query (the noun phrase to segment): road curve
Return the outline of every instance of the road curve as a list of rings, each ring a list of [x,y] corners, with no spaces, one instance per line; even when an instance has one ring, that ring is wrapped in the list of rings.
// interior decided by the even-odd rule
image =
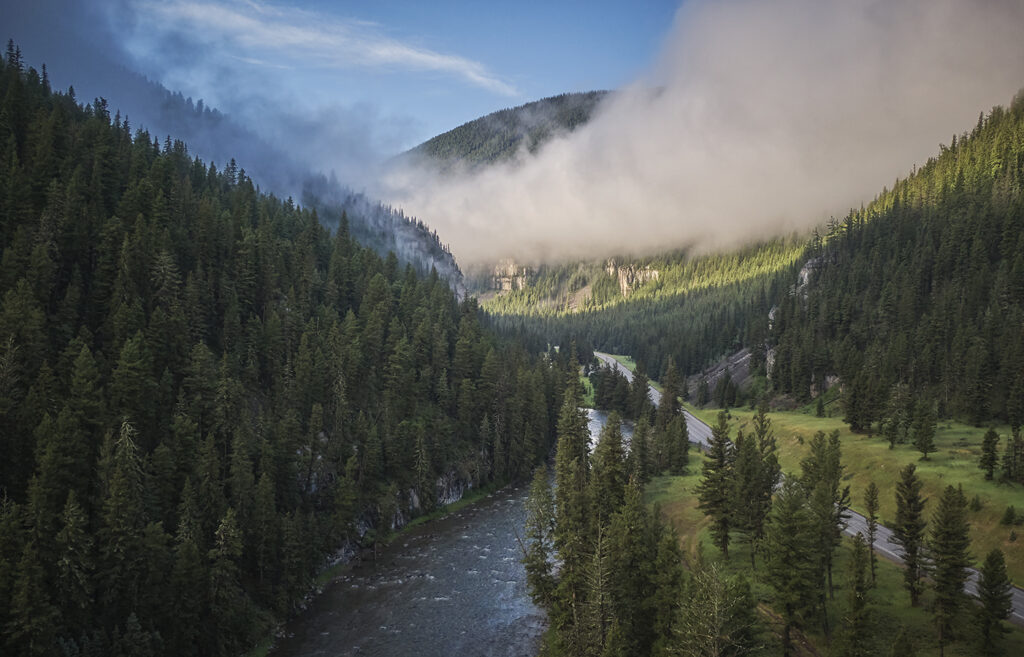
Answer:
[[[711,431],[710,427],[690,413],[684,410],[690,442],[698,445],[703,449],[710,448]],[[595,356],[603,362],[617,369],[631,384],[633,380],[633,373],[611,356],[605,353],[594,351]],[[652,386],[649,386],[649,396],[655,406],[660,405],[661,393]]]
[[[899,564],[904,563],[898,552],[898,547],[891,529],[878,524],[873,549],[884,557]],[[710,447],[711,427],[684,409],[690,441],[704,449]],[[1013,608],[1009,620],[1016,625],[1024,627],[1024,590],[1014,585],[1012,592],[1012,602]],[[853,536],[859,533],[867,540],[867,518],[851,509],[844,533]],[[594,351],[595,356],[603,362],[617,369],[632,383],[633,373],[609,354]],[[972,596],[976,596],[979,572],[972,568],[969,572],[969,579],[965,586],[965,591]],[[656,405],[660,404],[661,394],[652,385],[649,390],[651,400]]]

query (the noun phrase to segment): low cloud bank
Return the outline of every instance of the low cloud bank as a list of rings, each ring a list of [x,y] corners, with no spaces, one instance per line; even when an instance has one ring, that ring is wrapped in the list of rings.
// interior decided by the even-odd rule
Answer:
[[[605,101],[587,126],[555,139],[533,155],[522,153],[511,162],[482,170],[440,173],[425,165],[404,165],[385,176],[374,193],[438,229],[462,264],[490,263],[507,256],[527,262],[662,251],[686,245],[701,250],[720,249],[813,225],[870,199],[884,186],[937,152],[938,144],[974,126],[980,111],[1009,102],[1024,80],[1024,6],[1016,0],[699,0],[682,5],[663,53],[654,70]]]

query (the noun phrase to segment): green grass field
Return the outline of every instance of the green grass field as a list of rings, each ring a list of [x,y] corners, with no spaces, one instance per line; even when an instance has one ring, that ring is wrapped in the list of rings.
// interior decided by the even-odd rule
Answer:
[[[777,617],[770,609],[772,590],[760,581],[757,570],[763,567],[762,559],[758,556],[755,569],[751,567],[749,547],[739,541],[735,533],[728,561],[724,560],[719,550],[712,545],[708,531],[709,522],[698,508],[695,489],[700,479],[700,462],[696,456],[691,456],[690,474],[680,477],[658,477],[651,481],[646,490],[646,497],[649,503],[658,505],[664,518],[679,532],[686,560],[691,564],[700,558],[718,563],[727,573],[741,574],[749,580],[769,631],[777,635],[780,627]],[[892,642],[902,627],[914,638],[920,657],[939,656],[933,617],[929,609],[931,602],[930,594],[925,594],[921,607],[909,608],[909,598],[903,587],[901,567],[881,558],[878,563],[876,586],[869,595],[872,620],[872,647],[876,655],[889,655]],[[834,629],[840,625],[846,604],[845,576],[850,543],[847,539],[837,552],[834,569],[835,597],[828,605],[829,622]],[[958,628],[959,639],[946,647],[946,655],[965,656],[978,654],[976,630],[970,614],[965,614]],[[804,655],[828,655],[830,647],[821,626],[805,628],[803,642],[797,641],[797,653]],[[1005,655],[1024,655],[1024,630],[1014,627],[1004,642]],[[766,637],[769,654],[779,654],[778,638]]]
[[[869,483],[874,482],[880,490],[880,517],[882,524],[892,527],[895,515],[895,485],[899,469],[913,462],[924,485],[923,493],[930,499],[925,513],[930,516],[946,485],[961,486],[969,500],[977,496],[981,503],[980,511],[970,510],[972,553],[976,562],[980,562],[990,550],[997,547],[1005,551],[1008,573],[1015,582],[1024,583],[1024,527],[1010,527],[999,524],[1008,505],[1024,511],[1024,487],[985,480],[983,471],[977,466],[984,429],[947,421],[939,423],[935,439],[937,450],[927,461],[920,460],[921,454],[909,444],[890,449],[887,441],[881,437],[855,434],[838,418],[821,418],[797,412],[775,412],[770,415],[784,471],[798,473],[800,460],[809,452],[808,442],[816,432],[839,430],[842,442],[843,462],[846,468],[845,482],[851,487],[852,507],[864,513],[863,496]],[[733,409],[730,422],[733,429],[750,430],[752,411]],[[707,422],[714,422],[718,411],[694,411],[690,410]],[[1009,431],[1005,428],[997,429],[1003,437],[999,444],[1004,444]],[[1021,533],[1021,539],[1011,540],[1011,532]]]
[[[968,511],[971,524],[972,555],[979,564],[988,552],[997,547],[1005,552],[1008,574],[1017,583],[1024,586],[1024,527],[1005,526],[1000,523],[1008,506],[1013,506],[1024,516],[1024,486],[985,480],[983,471],[977,467],[984,429],[946,420],[939,423],[935,438],[936,452],[926,461],[920,460],[920,453],[909,444],[899,445],[891,451],[885,438],[852,433],[838,416],[841,411],[837,402],[829,404],[829,408],[837,417],[815,417],[812,404],[797,412],[772,412],[770,416],[780,452],[780,460],[784,471],[798,473],[800,460],[810,451],[807,444],[817,431],[840,431],[847,484],[851,487],[852,507],[864,513],[863,496],[869,483],[874,482],[880,490],[880,520],[891,528],[895,514],[894,489],[899,470],[909,463],[915,463],[924,485],[923,493],[931,500],[925,511],[929,517],[946,485],[962,486],[969,501],[977,495],[982,509]],[[730,424],[734,435],[737,428],[749,429],[753,412],[748,409],[732,409]],[[711,426],[717,421],[718,409],[698,409],[686,403],[685,408]],[[1010,432],[1007,427],[996,427],[1001,436],[999,448],[1000,455]],[[630,357],[615,355],[616,360],[632,370],[636,364]]]

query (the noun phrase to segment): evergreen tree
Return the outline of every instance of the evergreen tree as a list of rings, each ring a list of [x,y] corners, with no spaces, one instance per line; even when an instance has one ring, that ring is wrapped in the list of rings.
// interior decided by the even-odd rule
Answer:
[[[696,571],[681,606],[678,643],[676,654],[692,657],[703,657],[707,656],[736,657],[753,654],[759,646],[758,641],[759,629],[756,611],[756,603],[748,583],[741,577],[727,577],[715,564],[703,565]]]
[[[47,579],[35,545],[29,541],[25,547],[17,567],[18,578],[15,583],[8,613],[10,619],[5,629],[6,643],[12,654],[36,656],[49,656],[55,653],[56,639],[60,626],[59,610],[53,605]]]
[[[728,558],[729,535],[734,511],[733,486],[734,446],[729,437],[729,428],[724,410],[718,414],[718,422],[712,429],[712,436],[709,449],[703,465],[702,478],[697,490],[699,499],[699,507],[711,518],[713,543],[722,551],[724,556]]]
[[[840,487],[845,467],[841,462],[841,448],[838,431],[834,431],[828,436],[819,431],[811,440],[810,454],[801,461],[802,476],[801,481],[809,498],[811,512],[815,521],[817,538],[817,552],[823,566],[829,597],[833,595],[832,575],[833,555],[841,541],[842,531],[849,516],[850,494],[849,486]],[[821,607],[825,612],[824,601]],[[825,621],[827,629],[827,615]]]
[[[80,631],[87,630],[88,612],[93,600],[93,579],[94,559],[92,554],[93,542],[92,537],[88,532],[88,519],[83,508],[79,504],[74,491],[69,491],[62,516],[61,529],[56,537],[57,557],[57,598],[65,624],[76,634]]]
[[[981,649],[984,655],[997,655],[1001,653],[1002,636],[1011,631],[1001,623],[1012,613],[1012,584],[1007,575],[1003,553],[998,548],[992,550],[987,556],[982,566],[978,583],[978,595],[981,605],[977,611],[977,615],[981,636]]]
[[[242,552],[241,535],[233,509],[228,509],[216,532],[214,548],[209,552],[208,558],[210,562],[208,591],[211,619],[210,627],[216,634],[208,639],[211,645],[216,646],[216,653],[223,655],[233,654],[246,645],[253,629],[246,621],[248,602],[240,584],[237,564]]]
[[[868,580],[868,554],[870,550],[861,534],[857,533],[853,540],[847,578],[847,605],[843,623],[839,654],[843,657],[863,657],[871,653],[868,647],[868,593],[871,586]]]
[[[626,478],[622,441],[621,422],[618,413],[612,412],[601,432],[592,458],[591,489],[589,500],[593,509],[594,520],[598,526],[607,526],[611,516],[622,504],[624,497]]]
[[[965,597],[963,589],[968,577],[971,560],[969,554],[970,541],[967,517],[967,501],[961,489],[947,486],[932,517],[929,548],[932,565],[931,574],[935,596],[934,610],[938,631],[938,637],[941,655],[952,631],[952,624],[962,607]]]
[[[936,450],[934,439],[936,427],[936,419],[930,402],[920,402],[915,415],[914,424],[914,445],[916,449],[922,453],[922,460],[928,460],[928,455]]]
[[[672,420],[681,413],[681,405],[678,399],[680,390],[679,378],[674,361],[670,358],[661,380],[662,390],[661,400],[657,410],[655,428],[660,431],[665,431]]]
[[[649,418],[654,409],[653,404],[650,399],[649,382],[647,375],[643,368],[638,366],[633,375],[633,380],[630,387],[630,416],[638,422],[644,418]]]
[[[867,531],[867,542],[870,567],[871,583],[873,587],[876,580],[876,568],[877,556],[875,552],[875,542],[877,534],[879,505],[879,491],[877,485],[872,481],[865,490],[864,501],[865,509],[867,513],[866,517]]]
[[[998,463],[998,453],[997,449],[998,445],[999,437],[994,428],[989,428],[984,436],[982,444],[982,453],[979,462],[979,466],[985,473],[985,480],[992,480],[995,469]]]
[[[680,476],[686,474],[688,462],[689,443],[688,428],[685,415],[680,412],[669,424],[666,430],[666,443],[668,447],[668,463],[669,473],[675,476]]]
[[[113,461],[105,484],[106,496],[103,504],[99,567],[100,589],[99,599],[107,611],[108,618],[115,621],[127,617],[139,602],[139,589],[145,567],[143,546],[144,512],[142,501],[142,474],[134,438],[136,430],[126,421],[122,426],[112,454]]]
[[[650,426],[647,418],[643,417],[638,421],[630,442],[630,449],[628,462],[630,466],[628,470],[631,477],[635,478],[640,484],[645,484],[649,481],[652,469],[649,445],[650,437]]]
[[[616,620],[613,613],[613,607],[611,585],[611,565],[609,557],[609,549],[604,526],[599,524],[597,528],[593,551],[586,575],[587,590],[586,603],[586,634],[589,645],[586,650],[590,654],[604,655],[606,650],[607,636]]]
[[[1007,443],[1005,447],[1002,462],[1001,478],[1003,481],[1018,482],[1021,480],[1021,475],[1024,470],[1024,463],[1022,463],[1022,445],[1024,445],[1024,440],[1015,435]]]
[[[537,605],[547,610],[551,609],[555,600],[555,590],[557,581],[552,568],[553,537],[555,530],[555,517],[554,502],[549,481],[549,474],[546,467],[538,467],[532,480],[526,504],[527,513],[526,532],[527,543],[524,549],[523,561],[531,597]]]
[[[414,456],[416,483],[421,505],[423,512],[431,512],[437,503],[437,490],[425,434],[421,427],[417,427]]]
[[[608,544],[611,572],[610,576],[613,610],[626,655],[643,654],[649,652],[653,637],[653,618],[649,610],[654,592],[652,567],[656,560],[657,540],[660,530],[644,504],[640,487],[633,481],[627,487],[624,502],[620,510],[613,515],[608,531]]]
[[[923,514],[926,501],[921,495],[922,483],[916,474],[915,464],[909,464],[900,471],[895,493],[896,499],[896,521],[893,531],[894,540],[902,547],[900,556],[904,562],[904,583],[910,595],[912,606],[917,606],[922,587],[921,580],[924,568],[923,553],[926,523]]]
[[[768,559],[764,578],[774,592],[773,599],[775,608],[783,617],[782,641],[783,655],[788,657],[792,650],[791,629],[801,627],[813,609],[821,583],[818,577],[818,567],[807,556],[813,552],[812,529],[812,519],[806,507],[806,502],[802,488],[796,480],[786,478],[775,499],[766,533]]]
[[[650,606],[653,618],[654,643],[652,650],[653,655],[666,654],[675,643],[674,637],[684,592],[684,575],[678,537],[671,526],[662,529],[658,542],[655,560],[652,571],[653,594],[650,600]]]
[[[764,515],[767,511],[762,502],[763,463],[753,435],[745,436],[740,429],[735,438],[735,460],[733,468],[733,489],[731,506],[734,510],[733,519],[733,527],[742,533],[750,548],[751,566],[755,568],[755,542],[759,539],[763,529]]]
[[[577,654],[585,649],[585,600],[586,586],[585,575],[591,532],[588,495],[590,478],[589,435],[587,417],[579,408],[578,386],[571,382],[566,389],[558,424],[558,439],[555,462],[555,500],[556,518],[553,542],[562,564],[560,570],[552,623],[569,654]]]

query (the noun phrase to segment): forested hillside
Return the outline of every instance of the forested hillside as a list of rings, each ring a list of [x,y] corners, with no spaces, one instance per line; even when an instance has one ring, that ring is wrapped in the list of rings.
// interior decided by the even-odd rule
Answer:
[[[573,335],[592,347],[632,356],[656,376],[664,370],[670,355],[685,374],[692,374],[742,346],[752,349],[752,369],[770,376],[770,392],[804,403],[839,381],[848,422],[857,430],[889,431],[905,441],[915,417],[923,412],[980,423],[998,419],[1018,428],[1024,420],[1024,97],[1019,95],[1009,108],[998,107],[980,118],[973,131],[956,136],[935,158],[868,204],[805,239],[775,242],[733,253],[691,259],[663,257],[636,259],[602,270],[596,264],[543,267],[526,277],[526,286],[485,300],[495,326],[564,340]]]
[[[843,386],[848,421],[857,430],[883,419],[904,436],[917,399],[926,399],[940,417],[956,416],[978,423],[997,418],[1016,428],[1024,422],[1024,182],[1024,95],[1019,95],[1008,108],[999,107],[980,117],[974,129],[957,137],[924,167],[879,195],[875,201],[829,226],[824,241],[812,241],[807,253],[816,265],[805,294],[782,297],[771,336],[777,345],[773,378],[778,389],[806,399],[813,384],[821,385],[829,374],[838,374]]]
[[[366,540],[466,487],[521,478],[549,448],[569,356],[539,359],[483,330],[474,301],[459,303],[445,281],[382,257],[351,239],[344,216],[332,235],[314,213],[258,191],[250,178],[233,164],[221,170],[191,157],[182,141],[159,141],[110,113],[103,99],[81,106],[71,94],[58,93],[11,48],[0,68],[0,455],[0,653],[15,655],[236,655],[299,605],[315,573],[344,543]]]
[[[523,289],[489,299],[483,304],[493,324],[505,330],[546,336],[557,342],[574,337],[590,347],[613,353],[630,354],[656,378],[664,372],[671,357],[683,375],[691,375],[727,354],[749,345],[753,353],[753,369],[763,372],[769,313],[776,299],[786,296],[797,276],[805,248],[802,240],[781,239],[728,254],[690,257],[685,253],[623,261],[613,274],[595,264],[542,267]],[[624,292],[622,271],[627,268],[633,273],[646,270],[650,277]],[[567,302],[575,292],[578,303],[575,308]]]
[[[501,110],[469,122],[418,145],[405,155],[425,158],[428,163],[447,169],[458,163],[469,165],[491,164],[511,159],[521,148],[531,153],[558,133],[571,131],[587,122],[598,104],[608,94],[602,90],[583,93],[569,93],[542,99],[513,108]]]

